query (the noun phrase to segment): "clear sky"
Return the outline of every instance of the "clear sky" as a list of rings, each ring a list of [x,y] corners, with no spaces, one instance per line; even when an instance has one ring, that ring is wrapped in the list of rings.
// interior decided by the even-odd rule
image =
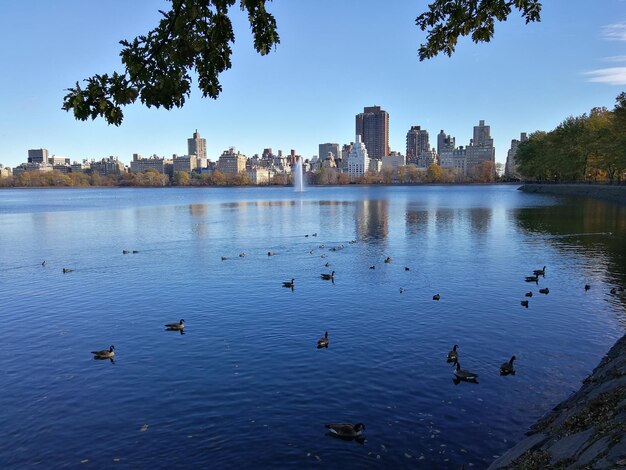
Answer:
[[[118,41],[148,32],[159,20],[158,10],[168,6],[164,0],[22,0],[3,2],[0,57],[0,163],[12,167],[27,160],[27,149],[44,147],[54,154],[77,160],[115,156],[127,164],[134,153],[166,155],[187,153],[186,140],[197,129],[207,140],[208,157],[216,160],[224,149],[233,146],[249,157],[267,147],[288,151],[293,148],[307,159],[318,153],[318,143],[333,142],[344,144],[354,140],[355,116],[364,106],[381,105],[390,115],[390,149],[405,152],[405,134],[412,124],[428,129],[433,147],[436,143],[436,134],[442,129],[456,137],[456,145],[468,145],[473,126],[482,118],[492,127],[497,161],[504,162],[511,140],[524,131],[551,130],[567,116],[583,114],[598,105],[613,108],[616,96],[626,89],[626,0],[545,0],[541,23],[525,25],[517,13],[497,26],[492,43],[476,45],[466,38],[460,40],[456,54],[419,62],[417,52],[424,35],[415,24],[415,18],[426,9],[428,1],[402,0],[275,0],[268,5],[277,20],[281,43],[269,56],[262,57],[255,53],[246,19],[235,7],[235,42],[232,68],[221,76],[223,91],[218,100],[204,99],[196,88],[184,108],[171,111],[144,108],[139,103],[125,108],[125,119],[121,127],[109,126],[101,119],[82,123],[60,108],[66,88],[93,74],[121,70]]]

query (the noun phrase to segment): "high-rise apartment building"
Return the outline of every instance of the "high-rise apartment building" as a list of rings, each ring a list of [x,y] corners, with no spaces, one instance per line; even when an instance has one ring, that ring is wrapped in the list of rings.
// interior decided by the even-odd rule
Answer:
[[[224,151],[222,155],[220,156],[217,164],[217,168],[221,173],[235,175],[245,171],[246,169],[246,163],[247,159],[245,155],[241,154],[232,147],[229,149]]]
[[[520,178],[520,177],[515,160],[515,156],[520,143],[524,142],[528,140],[527,133],[520,133],[520,140],[514,139],[511,140],[511,146],[507,153],[507,157],[505,167],[505,176],[511,178]]]
[[[363,142],[367,150],[369,158],[381,160],[383,156],[389,155],[389,114],[378,106],[364,107],[364,112],[356,115],[356,135],[360,135]]]
[[[466,171],[469,176],[477,176],[481,166],[485,162],[491,162],[493,165],[493,172],[495,177],[495,149],[493,145],[493,140],[490,135],[490,126],[485,125],[484,120],[480,120],[478,126],[474,126],[473,131],[473,138],[470,143],[466,148]]]
[[[422,153],[430,151],[429,136],[428,131],[418,126],[412,126],[406,136],[406,164],[418,164],[419,160],[419,157]]]
[[[48,150],[43,148],[38,149],[28,149],[28,158],[27,163],[48,163]]]
[[[321,160],[327,158],[329,153],[333,153],[333,159],[338,160],[336,159],[341,159],[342,156],[339,144],[335,143],[326,143],[322,144],[319,144],[319,150],[318,155]]]
[[[207,159],[206,148],[206,139],[200,137],[199,133],[196,128],[192,138],[187,139],[188,147],[188,155],[196,155],[199,159]]]
[[[440,155],[445,152],[449,152],[455,150],[455,138],[448,135],[442,130],[437,136],[437,153]]]

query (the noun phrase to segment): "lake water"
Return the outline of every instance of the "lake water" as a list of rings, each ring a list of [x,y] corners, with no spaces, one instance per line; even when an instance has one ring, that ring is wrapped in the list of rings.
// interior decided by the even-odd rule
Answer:
[[[515,443],[538,417],[576,390],[624,330],[626,298],[610,294],[611,287],[626,285],[626,208],[603,202],[521,193],[513,186],[312,187],[300,194],[290,188],[70,189],[0,191],[0,317],[4,331],[0,347],[0,467],[5,468],[313,468],[421,467],[426,468],[483,468]],[[364,444],[326,436],[326,422],[365,422]],[[479,374],[478,384],[455,381],[445,355],[457,343],[461,365]],[[90,352],[114,344],[116,362],[94,360]],[[516,376],[500,377],[498,366],[516,354]],[[185,335],[165,330],[163,324],[185,319]],[[547,270],[536,286],[523,278],[545,265]],[[330,347],[317,350],[316,340],[328,330]],[[528,290],[534,291],[527,310],[519,304]],[[334,282],[322,280],[320,274],[336,271]],[[282,288],[283,280],[295,278],[295,289]],[[548,296],[537,292],[548,286]]]

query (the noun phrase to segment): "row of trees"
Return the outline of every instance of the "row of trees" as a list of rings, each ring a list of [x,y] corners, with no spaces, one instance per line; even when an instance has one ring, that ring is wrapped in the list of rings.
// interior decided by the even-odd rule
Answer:
[[[97,173],[73,173],[65,174],[58,171],[44,172],[37,171],[25,172],[17,176],[0,178],[0,187],[136,187],[191,186],[244,186],[253,184],[244,172],[237,175],[227,175],[217,170],[209,174],[203,174],[183,172],[175,172],[173,176],[162,174],[150,168],[146,172],[104,176]],[[307,184],[319,185],[376,184],[460,183],[471,182],[489,183],[493,181],[493,164],[488,161],[480,167],[477,178],[469,179],[458,175],[453,171],[432,163],[424,172],[413,166],[401,166],[395,170],[386,169],[379,173],[369,172],[359,178],[351,178],[349,174],[323,168],[318,172],[309,174]],[[280,174],[272,176],[270,185],[292,185],[291,175]]]
[[[616,99],[616,106],[611,112],[605,108],[593,108],[590,113],[575,117],[569,117],[553,130],[549,132],[538,131],[530,135],[528,140],[520,144],[515,158],[519,173],[528,179],[542,181],[565,182],[626,182],[626,93],[622,92]]]

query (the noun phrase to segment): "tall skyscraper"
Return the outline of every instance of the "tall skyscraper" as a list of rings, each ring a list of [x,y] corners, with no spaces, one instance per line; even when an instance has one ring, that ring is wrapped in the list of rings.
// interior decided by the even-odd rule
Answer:
[[[200,135],[197,130],[194,133],[192,138],[187,139],[188,145],[188,155],[193,155],[195,154],[198,158],[202,159],[206,159],[207,155],[206,154],[206,139],[200,137]]]
[[[418,126],[412,126],[406,136],[406,160],[407,164],[418,164],[420,154],[430,151],[429,136],[428,131]]]
[[[369,158],[381,160],[383,156],[389,155],[389,114],[378,106],[364,107],[364,112],[356,115],[356,135],[360,135],[362,140],[367,150]]]
[[[493,167],[493,173],[495,177],[495,149],[493,145],[493,140],[490,135],[490,126],[485,125],[484,120],[480,120],[478,126],[474,126],[473,131],[473,138],[470,143],[466,148],[466,173],[470,176],[474,177],[478,175],[481,165],[486,162],[491,162]]]
[[[445,133],[442,129],[437,136],[437,153],[440,155],[447,151],[453,151],[455,148],[455,138],[445,134]]]
[[[515,160],[515,156],[520,143],[524,142],[528,140],[527,133],[520,133],[520,140],[514,139],[511,140],[511,146],[507,153],[507,157],[505,167],[505,176],[511,178],[520,178],[520,177]]]

